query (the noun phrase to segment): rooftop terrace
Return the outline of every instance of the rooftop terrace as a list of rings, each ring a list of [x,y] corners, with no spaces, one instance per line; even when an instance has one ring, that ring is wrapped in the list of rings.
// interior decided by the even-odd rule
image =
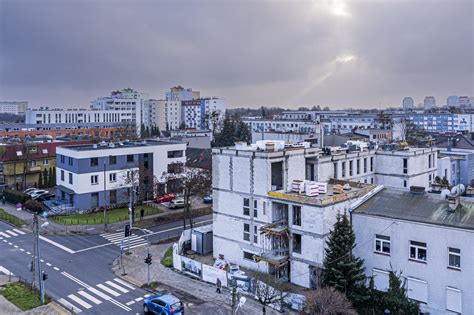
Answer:
[[[120,149],[122,148],[139,147],[160,146],[165,145],[180,144],[184,143],[175,141],[153,140],[146,140],[144,141],[127,141],[115,143],[107,143],[103,142],[99,144],[80,145],[72,146],[67,147],[68,150],[81,151],[88,151],[92,150],[94,151],[101,150]]]

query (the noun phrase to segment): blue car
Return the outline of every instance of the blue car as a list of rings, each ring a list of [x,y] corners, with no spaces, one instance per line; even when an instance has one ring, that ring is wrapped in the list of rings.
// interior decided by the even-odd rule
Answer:
[[[203,199],[203,203],[208,204],[213,203],[213,199],[212,195],[207,195],[209,196],[205,196]]]
[[[143,306],[144,314],[170,315],[173,314],[184,314],[184,306],[182,302],[176,297],[170,294],[160,294],[152,296],[145,299]]]

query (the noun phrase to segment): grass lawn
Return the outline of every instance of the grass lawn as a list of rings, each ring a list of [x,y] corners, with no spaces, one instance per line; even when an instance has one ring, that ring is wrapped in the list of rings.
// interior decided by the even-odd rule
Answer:
[[[104,224],[104,212],[97,212],[95,213],[78,214],[73,214],[65,216],[61,216],[51,217],[52,220],[58,223],[66,225],[73,225],[96,224]],[[109,224],[112,223],[121,222],[129,220],[129,214],[128,208],[118,208],[111,210],[107,210],[107,221]],[[149,215],[157,214],[163,212],[160,209],[145,205],[141,206],[136,206],[135,213],[135,218],[139,219],[140,214],[140,210],[143,208],[145,211],[145,217]]]
[[[4,211],[5,210],[0,208],[0,220],[2,220],[10,223],[13,224],[18,227],[22,227],[21,226],[26,224],[24,221]]]
[[[4,290],[0,290],[0,295],[2,295],[8,300],[14,304],[22,310],[29,310],[37,307],[42,305],[37,291],[32,291],[30,286],[22,283],[17,282],[5,285]],[[50,298],[45,295],[45,304],[50,303]]]
[[[170,246],[166,251],[164,256],[161,261],[161,264],[166,267],[170,268],[173,267],[173,259],[172,246]]]

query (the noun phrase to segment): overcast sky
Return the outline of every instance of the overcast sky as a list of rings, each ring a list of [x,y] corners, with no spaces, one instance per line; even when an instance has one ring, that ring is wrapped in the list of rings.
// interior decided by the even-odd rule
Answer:
[[[224,97],[231,106],[279,105],[293,108],[316,105],[338,108],[400,105],[403,96],[413,96],[417,104],[426,95],[435,95],[439,104],[444,104],[448,95],[474,95],[474,0],[382,0],[248,1],[240,0],[190,1],[42,0],[0,0],[0,100],[28,100],[33,107],[45,105],[65,107],[88,106],[92,99],[109,94],[111,90],[130,86],[154,98],[161,98],[169,87],[178,84],[201,91],[201,95]]]

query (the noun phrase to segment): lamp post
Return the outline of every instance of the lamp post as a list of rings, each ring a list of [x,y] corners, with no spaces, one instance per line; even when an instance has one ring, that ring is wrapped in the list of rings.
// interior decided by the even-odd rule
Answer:
[[[104,159],[103,167],[104,185],[104,233],[107,229],[107,219],[106,215],[107,211],[107,203],[106,180],[106,160]]]

